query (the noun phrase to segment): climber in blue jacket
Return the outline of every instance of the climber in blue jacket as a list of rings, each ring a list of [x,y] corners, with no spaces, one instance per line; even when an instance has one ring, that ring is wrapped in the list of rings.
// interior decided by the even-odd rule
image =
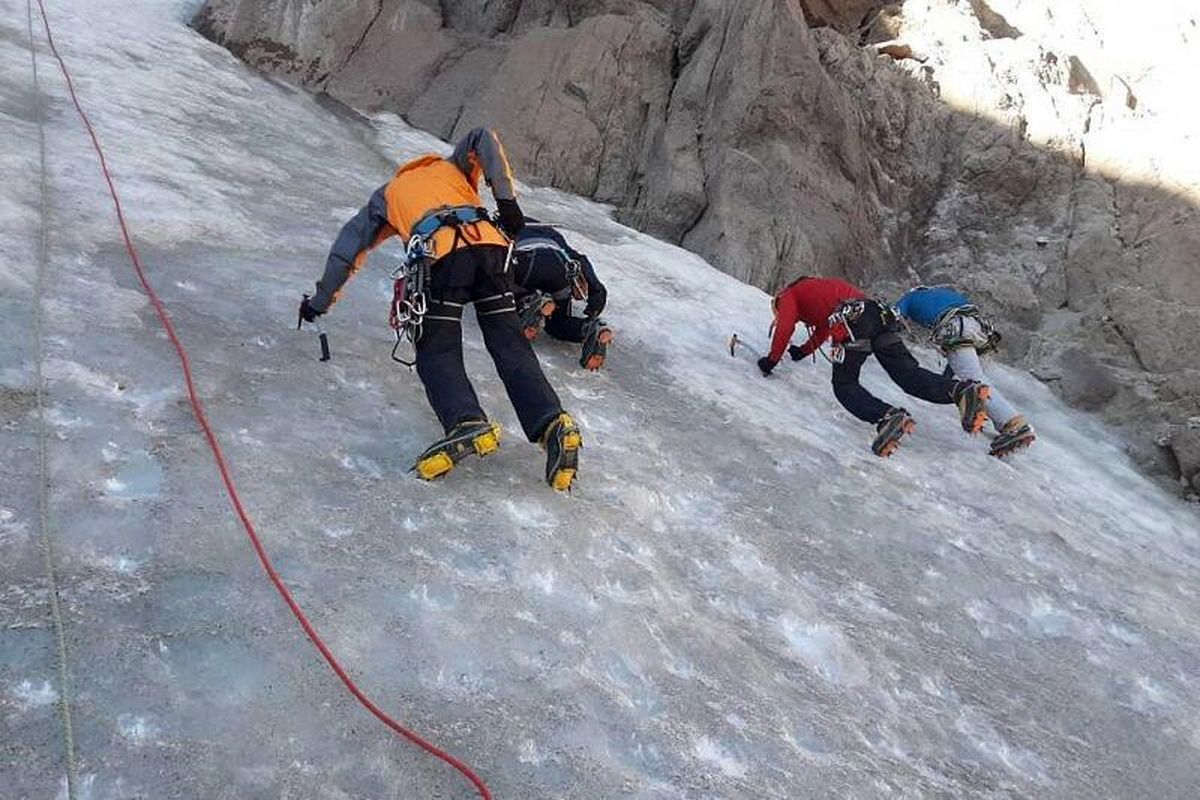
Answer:
[[[990,448],[990,454],[1001,457],[1032,443],[1036,437],[1033,427],[997,390],[994,383],[986,378],[980,357],[996,350],[1001,337],[963,293],[949,286],[919,286],[905,293],[895,305],[896,312],[905,319],[930,331],[930,340],[941,349],[948,362],[948,369],[956,378],[982,381],[992,387],[987,407],[987,413],[997,432]]]

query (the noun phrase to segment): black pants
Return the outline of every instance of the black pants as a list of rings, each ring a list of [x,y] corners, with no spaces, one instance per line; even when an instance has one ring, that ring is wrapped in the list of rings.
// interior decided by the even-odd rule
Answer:
[[[456,250],[430,267],[429,305],[422,334],[416,346],[416,367],[431,405],[446,432],[462,421],[486,418],[463,365],[461,317],[464,305],[474,303],[482,337],[528,439],[537,442],[547,425],[562,411],[561,403],[543,373],[530,344],[523,335],[515,309],[514,288],[511,275],[505,271],[506,248],[493,245],[477,245]]]
[[[833,365],[832,380],[834,394],[845,409],[859,419],[873,424],[878,422],[892,407],[870,394],[859,382],[862,366],[872,352],[890,378],[908,394],[932,403],[952,404],[956,380],[922,368],[905,346],[899,335],[899,326],[895,321],[885,324],[882,310],[876,301],[867,300],[861,317],[849,325],[858,343],[869,341],[871,351],[846,349],[843,363]]]
[[[556,339],[567,342],[582,343],[584,339],[584,328],[588,320],[582,317],[575,317],[571,315],[572,305],[572,300],[569,296],[561,300],[557,299],[554,313],[545,321],[545,329],[547,334]]]
[[[521,258],[515,270],[518,283],[517,299],[534,291],[546,292],[554,298],[556,305],[555,312],[545,321],[545,331],[553,338],[568,342],[581,343],[584,337],[583,329],[587,319],[571,316],[572,304],[571,287],[563,263],[556,254],[535,251]]]

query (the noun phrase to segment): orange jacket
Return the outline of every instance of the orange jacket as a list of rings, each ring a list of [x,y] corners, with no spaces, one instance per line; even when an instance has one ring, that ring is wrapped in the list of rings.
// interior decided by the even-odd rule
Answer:
[[[374,192],[367,204],[343,226],[330,251],[323,276],[316,284],[317,291],[310,303],[314,310],[324,312],[337,300],[344,285],[364,264],[370,251],[393,235],[398,235],[407,243],[414,225],[431,212],[446,207],[482,207],[478,186],[481,177],[485,178],[496,200],[516,200],[514,179],[499,137],[491,130],[480,128],[471,131],[459,142],[449,158],[432,155],[422,156],[399,167],[392,179]],[[480,221],[462,226],[462,235],[456,240],[454,228],[440,228],[431,238],[433,257],[438,260],[459,247],[477,244],[508,246],[509,240],[501,230],[489,221]]]

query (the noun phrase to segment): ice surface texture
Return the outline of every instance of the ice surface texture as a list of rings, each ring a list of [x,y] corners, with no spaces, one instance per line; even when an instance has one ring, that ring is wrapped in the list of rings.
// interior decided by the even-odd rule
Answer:
[[[1200,657],[1197,514],[1137,475],[1108,429],[1065,409],[1033,378],[993,366],[998,386],[1030,416],[1043,438],[1011,463],[986,457],[986,441],[963,436],[952,409],[903,400],[921,427],[889,462],[870,455],[871,430],[837,408],[824,364],[785,362],[770,380],[722,350],[730,330],[761,346],[768,318],[767,299],[688,254],[613,223],[604,208],[550,190],[525,191],[526,211],[565,228],[609,284],[618,342],[603,373],[584,373],[569,345],[537,343],[548,375],[586,431],[579,487],[567,498],[542,485],[540,451],[512,436],[488,460],[465,462],[446,482],[422,484],[404,471],[438,430],[417,380],[388,361],[386,256],[376,256],[326,321],[335,360],[319,364],[315,337],[292,330],[299,293],[312,287],[335,232],[400,160],[442,145],[390,118],[363,120],[256,75],[182,25],[189,2],[56,0],[49,13],[110,158],[142,256],[189,349],[208,409],[269,550],[319,629],[380,704],[477,767],[500,798],[753,798],[923,796],[1189,797],[1200,782]],[[49,154],[49,291],[42,304],[48,340],[51,514],[69,639],[81,797],[470,797],[470,787],[445,766],[395,739],[347,697],[266,582],[231,512],[182,393],[178,369],[129,268],[91,150],[54,71],[43,68]],[[0,796],[55,797],[63,780],[54,652],[38,538],[32,345],[39,178],[23,0],[0,0],[0,415]],[[472,322],[467,324],[467,362],[485,406],[511,432],[518,428]],[[873,366],[866,376],[885,398],[899,398]]]

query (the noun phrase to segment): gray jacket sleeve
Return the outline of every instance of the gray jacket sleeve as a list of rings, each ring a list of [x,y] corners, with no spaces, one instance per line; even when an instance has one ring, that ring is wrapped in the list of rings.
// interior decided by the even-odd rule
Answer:
[[[515,200],[516,196],[513,175],[499,138],[494,131],[484,128],[476,128],[467,133],[457,144],[450,160],[466,175],[470,175],[472,170],[471,156],[474,155],[496,200]]]
[[[387,204],[385,194],[386,184],[375,191],[366,205],[343,226],[330,251],[322,278],[316,282],[316,293],[309,303],[314,310],[323,313],[329,309],[341,288],[361,265],[366,253],[377,244],[385,230],[390,230],[387,215]]]

